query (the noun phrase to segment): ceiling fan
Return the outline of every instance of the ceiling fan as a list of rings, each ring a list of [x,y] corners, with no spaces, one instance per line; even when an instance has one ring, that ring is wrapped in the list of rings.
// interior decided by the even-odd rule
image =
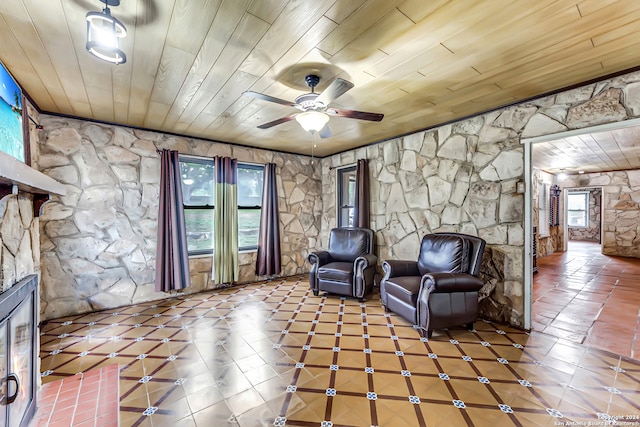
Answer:
[[[257,128],[266,129],[287,122],[294,119],[307,131],[311,133],[318,133],[321,138],[327,138],[333,135],[328,125],[329,116],[336,116],[378,122],[382,120],[384,114],[332,108],[328,107],[330,103],[354,87],[353,83],[337,77],[322,93],[316,93],[315,88],[321,80],[319,76],[311,74],[305,77],[306,84],[311,88],[311,92],[297,97],[294,102],[288,101],[257,92],[247,91],[242,94],[255,98],[297,108],[303,112],[289,115],[261,125]]]

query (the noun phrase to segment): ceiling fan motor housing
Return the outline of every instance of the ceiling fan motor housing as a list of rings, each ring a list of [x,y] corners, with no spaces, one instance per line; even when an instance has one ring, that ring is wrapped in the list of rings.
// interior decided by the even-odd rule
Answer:
[[[300,105],[301,109],[305,111],[313,109],[323,109],[324,106],[316,103],[316,98],[320,95],[316,93],[308,93],[300,96],[295,99],[295,102]]]

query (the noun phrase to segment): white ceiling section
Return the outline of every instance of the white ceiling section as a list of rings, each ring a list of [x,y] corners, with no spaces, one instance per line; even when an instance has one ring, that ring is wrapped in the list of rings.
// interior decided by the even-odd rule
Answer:
[[[569,174],[599,172],[623,170],[640,169],[640,129],[637,119],[632,126],[608,130],[596,131],[579,135],[572,134],[566,137],[532,145],[532,162],[534,167],[552,174],[558,174],[563,172]]]
[[[97,0],[1,0],[0,5],[0,59],[42,111],[263,148],[310,155],[314,141],[316,156],[324,156],[419,130],[640,66],[640,0],[527,1],[489,0],[121,0],[121,6],[111,8],[111,14],[125,24],[129,32],[122,46],[129,60],[119,67],[96,59],[85,50],[87,11],[100,11],[104,4]],[[332,137],[320,140],[302,130],[295,120],[262,130],[256,126],[296,112],[294,108],[241,95],[248,90],[291,101],[308,90],[303,77],[311,72],[320,75],[320,92],[337,76],[354,83],[355,87],[331,103],[332,107],[385,114],[380,123],[331,116]],[[612,167],[632,162],[614,148],[628,144],[627,136],[611,134],[588,138],[592,151],[579,148],[576,137],[556,144],[554,150],[578,150],[582,156]]]

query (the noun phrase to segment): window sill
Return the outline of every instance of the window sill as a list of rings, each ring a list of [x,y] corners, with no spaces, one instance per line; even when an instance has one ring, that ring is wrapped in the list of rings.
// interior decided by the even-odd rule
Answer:
[[[213,254],[197,254],[193,255],[189,255],[188,258],[190,259],[205,258],[209,258],[213,256]],[[247,253],[257,252],[257,248],[255,249],[240,250],[238,253],[240,254]]]

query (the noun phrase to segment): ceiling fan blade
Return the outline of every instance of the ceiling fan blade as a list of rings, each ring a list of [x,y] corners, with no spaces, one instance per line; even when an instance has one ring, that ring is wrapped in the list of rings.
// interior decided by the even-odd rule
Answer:
[[[265,129],[284,123],[294,119],[295,117],[295,113],[294,115],[286,116],[270,122],[257,126],[260,129]]]
[[[343,117],[378,122],[382,120],[385,114],[358,111],[352,110],[336,109],[332,108],[326,111],[328,114]]]
[[[244,95],[258,99],[271,102],[276,103],[287,106],[296,107],[298,104],[278,98],[274,97],[264,94],[252,91],[247,91],[243,92],[243,96]]]
[[[319,134],[320,138],[329,138],[334,135],[333,134],[328,124],[327,124],[320,130],[318,134]]]
[[[350,82],[340,78],[336,78],[316,99],[316,103],[322,103],[325,107],[334,100],[355,86]]]

